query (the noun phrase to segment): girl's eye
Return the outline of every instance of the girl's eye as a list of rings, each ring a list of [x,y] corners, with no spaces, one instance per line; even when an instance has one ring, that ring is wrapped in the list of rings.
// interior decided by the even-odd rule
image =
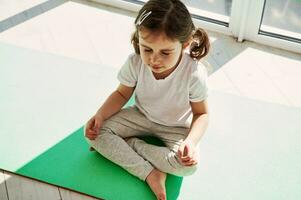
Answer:
[[[144,48],[144,52],[149,53],[153,52],[153,50],[152,49],[148,49]],[[163,56],[167,56],[171,54],[166,52],[165,52],[161,52],[162,57]]]
[[[170,55],[170,53],[162,52],[162,54],[166,56]]]

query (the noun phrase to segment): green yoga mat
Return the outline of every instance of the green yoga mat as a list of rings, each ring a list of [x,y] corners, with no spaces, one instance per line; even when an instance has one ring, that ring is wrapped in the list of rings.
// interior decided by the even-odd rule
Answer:
[[[99,198],[116,200],[121,199],[141,200],[142,199],[147,200],[156,199],[148,187],[146,183],[131,175],[120,167],[114,164],[96,152],[90,152],[87,144],[83,136],[83,128],[80,128],[71,135],[32,161],[21,168],[17,172],[18,174],[26,176],[66,188],[81,192]],[[166,182],[168,199],[177,199],[180,189],[182,181],[182,178],[169,175]],[[151,142],[150,138],[147,139]]]
[[[130,174],[120,167],[105,158],[95,151],[90,153],[89,147],[84,137],[83,126],[69,136],[15,172],[18,174],[39,180],[96,197],[108,200],[129,200],[127,199],[136,200],[149,200],[156,199],[154,195],[146,183]],[[178,198],[182,182],[182,177],[167,175],[166,186],[168,200],[173,200]],[[160,140],[150,137],[145,137],[144,140],[149,143],[161,146],[164,145]],[[134,99],[132,97],[125,107],[134,104]]]

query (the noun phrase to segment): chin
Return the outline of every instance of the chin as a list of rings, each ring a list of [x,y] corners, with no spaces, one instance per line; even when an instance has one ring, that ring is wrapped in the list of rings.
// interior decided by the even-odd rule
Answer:
[[[152,71],[156,73],[160,73],[164,72],[164,69],[152,69]]]

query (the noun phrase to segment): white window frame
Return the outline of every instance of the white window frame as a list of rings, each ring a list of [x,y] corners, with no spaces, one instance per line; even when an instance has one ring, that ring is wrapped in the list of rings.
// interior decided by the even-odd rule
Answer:
[[[231,15],[229,19],[229,25],[227,26],[214,23],[204,20],[196,14],[200,13],[205,16],[215,15],[216,14],[210,12],[197,10],[197,9],[188,7],[189,11],[193,14],[193,20],[196,26],[199,26],[211,31],[222,33],[228,35],[233,35],[240,42],[247,40],[283,49],[299,53],[301,53],[301,43],[291,41],[275,37],[272,37],[267,35],[259,34],[259,30],[261,23],[261,19],[263,14],[264,4],[265,0],[232,0]],[[108,5],[119,8],[128,10],[134,12],[138,12],[142,5],[135,3],[130,0],[91,0],[99,3]]]

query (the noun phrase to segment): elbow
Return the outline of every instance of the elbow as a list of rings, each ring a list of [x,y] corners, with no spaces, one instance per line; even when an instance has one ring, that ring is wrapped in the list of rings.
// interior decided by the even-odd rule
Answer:
[[[193,119],[193,121],[200,121],[201,123],[206,125],[207,127],[209,123],[209,114],[207,113],[197,113],[199,114],[194,114]]]
[[[206,113],[201,115],[205,124],[208,126],[209,122],[209,115],[210,114]]]

